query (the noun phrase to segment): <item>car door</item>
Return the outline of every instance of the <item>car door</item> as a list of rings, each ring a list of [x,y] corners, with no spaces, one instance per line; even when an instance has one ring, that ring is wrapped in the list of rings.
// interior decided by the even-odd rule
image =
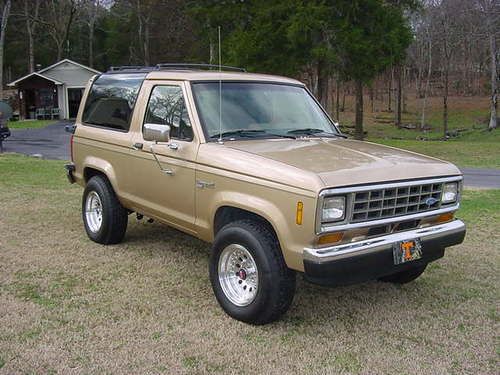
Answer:
[[[142,209],[142,213],[159,219],[182,230],[194,233],[195,211],[195,161],[199,143],[197,135],[193,128],[191,118],[187,110],[185,88],[183,82],[165,81],[144,81],[142,91],[147,96],[143,98],[143,113],[141,126],[137,126],[132,138],[132,145],[133,155],[131,168],[135,175],[135,199],[138,209]],[[143,127],[145,123],[170,126],[170,143],[158,143],[145,140],[143,134]]]

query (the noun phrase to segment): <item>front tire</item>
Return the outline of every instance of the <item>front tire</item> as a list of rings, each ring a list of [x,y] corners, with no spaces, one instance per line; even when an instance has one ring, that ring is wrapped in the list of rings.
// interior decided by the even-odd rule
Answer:
[[[401,272],[386,276],[380,278],[379,280],[385,282],[389,282],[399,284],[405,284],[410,282],[418,278],[425,271],[427,264],[423,264],[425,265],[415,267]]]
[[[295,272],[289,269],[285,264],[278,241],[272,231],[264,223],[248,220],[240,220],[225,226],[217,233],[211,254],[209,268],[211,284],[217,300],[226,313],[235,319],[251,324],[260,325],[272,322],[280,318],[289,308],[293,300],[296,285]]]
[[[88,182],[85,188],[82,201],[82,216],[86,232],[89,238],[93,241],[102,244],[116,244],[122,241],[126,231],[128,220],[128,215],[127,211],[120,203],[108,179],[102,176],[94,176]]]

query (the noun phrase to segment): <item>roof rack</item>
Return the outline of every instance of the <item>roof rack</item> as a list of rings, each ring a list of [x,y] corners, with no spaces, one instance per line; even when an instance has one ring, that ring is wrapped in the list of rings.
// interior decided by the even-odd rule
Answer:
[[[111,66],[108,70],[107,72],[111,72],[128,71],[143,71],[145,70],[150,71],[155,69],[155,67],[141,66],[127,65],[123,65],[125,66]]]
[[[197,70],[201,69],[212,70],[219,70],[219,69],[227,71],[234,71],[245,72],[247,71],[243,68],[230,66],[213,64],[195,63],[160,63],[155,66],[160,70],[167,70],[172,69],[170,70],[183,69],[192,69]]]
[[[110,67],[107,73],[126,72],[137,72],[165,70],[217,70],[230,71],[247,72],[244,68],[222,65],[197,63],[161,63],[154,66],[138,66],[130,65],[118,66],[114,66]]]

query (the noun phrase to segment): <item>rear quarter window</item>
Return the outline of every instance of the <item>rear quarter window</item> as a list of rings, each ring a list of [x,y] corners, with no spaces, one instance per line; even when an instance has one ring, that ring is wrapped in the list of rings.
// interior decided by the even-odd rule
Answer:
[[[135,73],[133,74],[114,74],[102,75],[95,80],[87,97],[82,118],[83,123],[122,131],[128,131],[130,127],[130,123],[135,103],[141,86],[146,76],[144,73]]]

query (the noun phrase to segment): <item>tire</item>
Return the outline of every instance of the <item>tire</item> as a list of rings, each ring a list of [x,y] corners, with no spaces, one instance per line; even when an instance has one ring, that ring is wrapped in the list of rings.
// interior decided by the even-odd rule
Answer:
[[[419,266],[397,273],[382,277],[378,280],[385,282],[389,282],[399,284],[403,284],[408,283],[416,279],[425,271],[427,264]]]
[[[287,267],[283,258],[278,240],[275,235],[266,224],[250,220],[241,220],[226,225],[217,233],[210,258],[209,267],[210,280],[216,299],[226,313],[237,320],[256,325],[263,325],[279,319],[289,308],[293,300],[296,285],[295,272]],[[234,273],[230,272],[240,268]],[[241,295],[241,300],[236,299]]]
[[[83,193],[82,206],[82,216],[86,232],[89,238],[93,241],[98,243],[107,245],[120,243],[123,239],[126,231],[128,220],[128,212],[120,203],[108,179],[103,176],[94,176],[88,182]],[[95,210],[96,214],[92,214]]]

